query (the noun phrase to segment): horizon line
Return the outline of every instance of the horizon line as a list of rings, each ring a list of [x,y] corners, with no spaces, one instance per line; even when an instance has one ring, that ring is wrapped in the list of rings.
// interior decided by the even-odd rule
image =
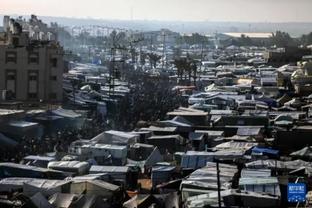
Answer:
[[[45,15],[41,15],[33,14],[34,15],[35,15],[40,18],[40,17],[53,18],[75,19],[79,20],[79,19],[83,20],[87,20],[108,21],[130,21],[128,22],[134,21],[132,22],[136,21],[165,22],[163,23],[168,22],[193,23],[210,23],[208,22],[215,23],[250,23],[257,24],[261,23],[270,24],[285,24],[289,23],[296,24],[312,24],[312,20],[310,21],[259,21],[241,21],[235,20],[237,21],[217,20],[170,20],[150,19],[135,19],[137,18],[131,19],[114,19],[98,17],[93,17],[85,16],[87,17],[78,16],[80,17],[74,16],[63,16]],[[27,16],[33,15],[31,14],[4,14],[0,13],[0,16],[14,16],[12,17],[19,16]],[[2,25],[2,22],[0,22],[0,25]]]

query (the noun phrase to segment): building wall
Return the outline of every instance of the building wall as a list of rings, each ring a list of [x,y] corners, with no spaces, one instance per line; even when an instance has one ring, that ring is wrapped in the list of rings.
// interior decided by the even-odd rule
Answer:
[[[20,47],[16,47],[5,45],[0,45],[0,91],[7,90],[7,72],[12,71],[16,72],[15,88],[16,92],[15,100],[24,101],[37,101],[41,100],[49,102],[58,102],[62,101],[62,77],[64,65],[63,61],[62,48],[49,45],[41,45],[32,49],[24,46]],[[7,52],[11,52],[16,53],[16,63],[6,63],[6,56]],[[38,63],[29,63],[29,54],[39,54]],[[29,94],[31,89],[35,92],[34,88],[37,88],[37,96],[35,97]],[[29,75],[37,75],[39,76],[35,79]],[[53,65],[53,59],[56,59],[56,65]]]

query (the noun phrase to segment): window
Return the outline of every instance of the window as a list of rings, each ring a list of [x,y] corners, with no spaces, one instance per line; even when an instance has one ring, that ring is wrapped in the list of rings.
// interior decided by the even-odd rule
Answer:
[[[30,73],[29,76],[29,81],[37,81],[38,77],[37,78],[37,73]]]
[[[52,67],[57,67],[58,60],[56,59],[58,58],[53,58],[52,57],[51,62]]]
[[[40,64],[39,63],[39,53],[35,52],[30,52],[28,56],[28,63]]]
[[[7,73],[7,80],[14,80],[15,82],[16,78],[16,74],[12,72],[13,73]]]
[[[6,52],[5,62],[8,63],[17,63],[17,53],[15,52]]]
[[[56,93],[50,93],[49,96],[50,99],[56,99],[57,97]]]
[[[9,99],[13,99],[15,98],[16,88],[16,70],[7,70],[6,73],[6,77],[5,75],[6,81],[6,89],[8,92],[8,97]]]
[[[37,97],[37,93],[28,93],[28,98],[31,99],[37,99],[38,95]]]
[[[18,46],[19,44],[19,38],[17,37],[13,37],[12,42],[12,43],[14,46]]]
[[[53,81],[57,81],[57,76],[50,76],[50,80]]]
[[[31,99],[36,99],[38,95],[37,96],[38,90],[38,71],[34,70],[29,70],[28,73],[28,98]]]

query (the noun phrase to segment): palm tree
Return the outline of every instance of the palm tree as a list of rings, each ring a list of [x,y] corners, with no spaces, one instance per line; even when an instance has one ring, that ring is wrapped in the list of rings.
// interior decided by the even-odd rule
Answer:
[[[157,61],[158,62],[161,58],[161,56],[154,53],[150,53],[146,54],[148,55],[150,62],[151,68],[156,68]]]
[[[191,82],[192,77],[193,78],[194,84],[196,87],[197,69],[197,62],[194,60],[188,57],[186,58],[182,58],[176,59],[174,60],[174,64],[176,67],[179,80],[182,80],[184,75],[184,80],[188,79],[188,83],[190,86]]]

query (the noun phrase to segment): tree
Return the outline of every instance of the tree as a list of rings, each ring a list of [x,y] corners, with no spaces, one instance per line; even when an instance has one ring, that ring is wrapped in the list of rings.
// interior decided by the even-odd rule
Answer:
[[[142,66],[145,65],[146,61],[145,60],[147,56],[148,55],[142,52],[140,54],[140,63]]]
[[[278,47],[283,47],[296,46],[296,43],[292,37],[291,39],[291,37],[288,33],[279,31],[275,31],[277,32],[271,37],[271,41],[272,45],[276,45]]]
[[[157,63],[161,58],[161,56],[154,53],[149,53],[146,55],[148,55],[150,62],[151,68],[156,68]]]
[[[245,36],[243,33],[240,39],[241,45],[242,46],[252,46],[253,45],[253,41],[249,38],[251,37]]]
[[[205,35],[201,35],[198,33],[194,33],[190,36],[185,35],[179,38],[177,38],[177,42],[178,44],[185,43],[190,45],[199,44],[208,43],[208,37],[204,36]]]
[[[193,77],[194,86],[196,86],[197,70],[197,65],[196,61],[188,57],[186,58],[178,58],[174,60],[174,65],[176,66],[177,70],[177,74],[179,79],[182,80],[184,75],[185,80],[186,78],[187,77],[189,84],[191,84],[191,80]]]
[[[305,46],[310,45],[312,44],[312,32],[308,33],[310,34],[302,35],[300,39],[300,43]]]
[[[182,54],[182,50],[180,48],[176,47],[173,49],[173,55],[174,59],[175,59],[181,56]]]

